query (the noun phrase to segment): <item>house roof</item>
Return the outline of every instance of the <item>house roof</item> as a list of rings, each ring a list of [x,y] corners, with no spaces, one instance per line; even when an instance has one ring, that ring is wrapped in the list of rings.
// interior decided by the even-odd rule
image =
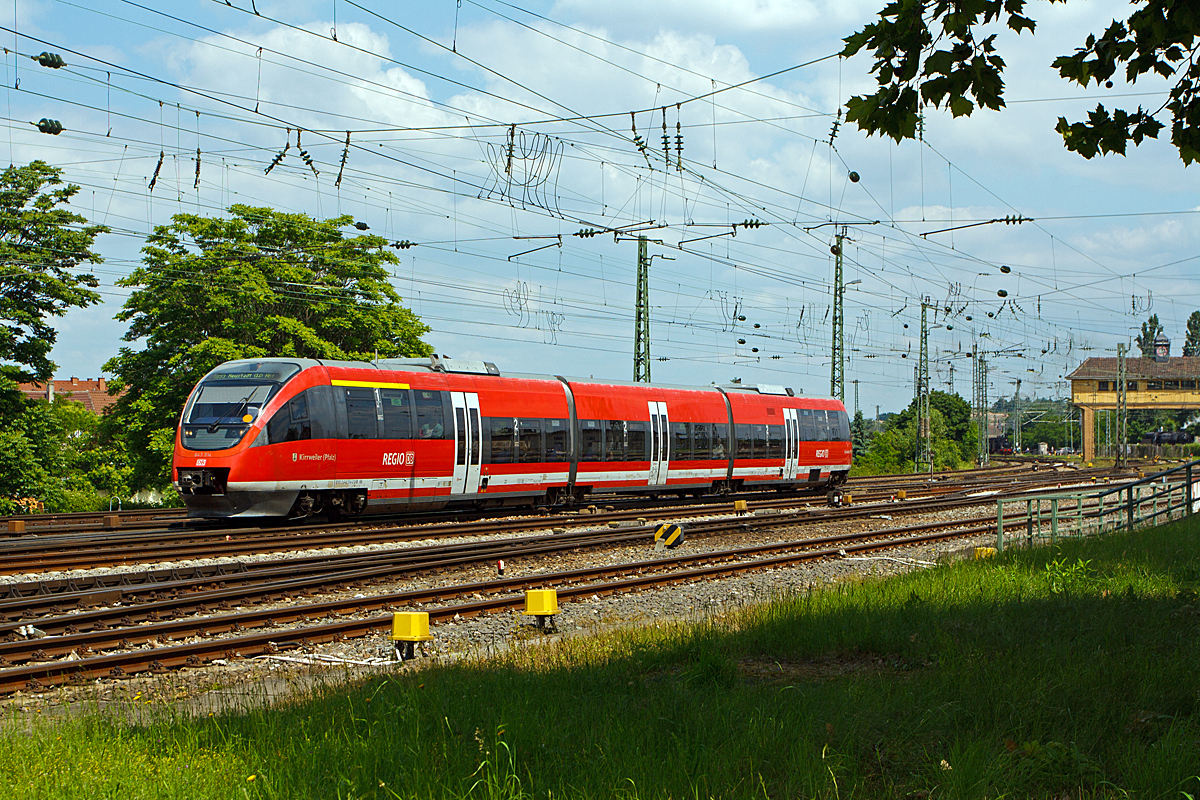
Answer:
[[[1125,359],[1126,369],[1126,378],[1130,380],[1141,379],[1191,379],[1200,378],[1200,357],[1173,357],[1165,362],[1157,362],[1152,358],[1139,357]],[[1118,375],[1118,359],[1114,357],[1094,357],[1087,359],[1073,372],[1066,377],[1070,380],[1116,379]]]
[[[124,391],[114,395],[109,394],[107,381],[103,378],[96,379],[72,377],[68,379],[56,379],[51,382],[54,396],[63,396],[80,403],[87,409],[99,414],[117,401]],[[49,400],[51,395],[46,384],[36,383],[19,383],[19,388],[26,398]]]

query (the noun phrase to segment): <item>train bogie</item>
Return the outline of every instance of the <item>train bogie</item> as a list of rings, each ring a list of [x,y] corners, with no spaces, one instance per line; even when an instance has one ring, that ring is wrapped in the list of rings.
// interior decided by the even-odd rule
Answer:
[[[674,387],[575,380],[552,376],[501,376],[492,364],[434,358],[428,362],[402,361],[375,364],[297,360],[243,361],[223,364],[199,382],[184,410],[176,442],[175,481],[192,515],[201,517],[302,516],[426,510],[454,506],[556,505],[607,493],[701,493],[772,487],[823,490],[842,482],[851,465],[848,422],[844,407],[834,399],[796,397],[782,387]]]

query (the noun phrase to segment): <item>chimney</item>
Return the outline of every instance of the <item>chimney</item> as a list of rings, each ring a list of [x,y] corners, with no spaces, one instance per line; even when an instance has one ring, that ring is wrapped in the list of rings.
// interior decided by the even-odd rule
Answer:
[[[71,375],[70,380],[72,387],[77,386],[79,382],[79,380],[76,376],[72,376]]]
[[[107,392],[107,388],[106,381],[107,380],[102,377],[98,379],[99,390],[103,392]]]
[[[53,403],[54,399],[54,382],[52,378],[47,381],[46,388],[46,398],[48,403]]]

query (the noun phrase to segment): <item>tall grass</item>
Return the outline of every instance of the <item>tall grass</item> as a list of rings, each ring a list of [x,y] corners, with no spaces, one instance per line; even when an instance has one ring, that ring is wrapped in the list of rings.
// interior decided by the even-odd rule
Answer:
[[[1180,798],[1200,795],[1200,598],[1200,525],[1178,524],[1138,534],[1064,543],[1059,549],[1009,552],[1004,557],[795,595],[694,624],[673,624],[514,648],[505,655],[343,685],[331,684],[286,704],[200,718],[150,704],[138,725],[93,714],[29,726],[9,726],[0,739],[0,781],[14,798],[69,797],[475,798],[906,797]]]

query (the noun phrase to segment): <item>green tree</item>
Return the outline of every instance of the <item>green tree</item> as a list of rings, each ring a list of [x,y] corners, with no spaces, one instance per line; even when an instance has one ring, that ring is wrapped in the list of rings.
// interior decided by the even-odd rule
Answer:
[[[1182,356],[1195,357],[1200,357],[1200,311],[1194,311],[1189,317],[1187,322],[1185,339],[1182,351]]]
[[[62,207],[79,191],[80,186],[62,183],[60,169],[38,160],[24,166],[10,166],[0,174],[0,324],[0,359],[11,363],[3,370],[17,381],[51,379],[55,366],[49,357],[57,334],[47,318],[64,315],[69,308],[93,305],[101,299],[91,288],[99,285],[94,275],[76,272],[81,264],[98,264],[103,260],[91,248],[97,235],[109,229],[99,225],[86,225],[87,219]]]
[[[847,118],[869,134],[889,135],[896,140],[915,138],[920,108],[926,105],[948,109],[954,117],[968,116],[978,107],[998,110],[1004,107],[1004,60],[996,48],[996,33],[986,34],[985,25],[1002,22],[1018,34],[1036,29],[1036,21],[1024,14],[1028,0],[894,0],[881,9],[879,19],[846,38],[842,56],[851,56],[866,48],[876,58],[872,69],[879,87],[874,94],[852,97],[847,104]],[[1098,153],[1125,153],[1128,142],[1139,144],[1146,138],[1156,138],[1164,125],[1161,116],[1171,123],[1171,139],[1185,165],[1200,157],[1200,60],[1196,56],[1200,19],[1194,3],[1177,0],[1133,0],[1134,10],[1124,22],[1114,20],[1100,35],[1092,34],[1071,54],[1057,57],[1051,65],[1064,79],[1085,87],[1094,82],[1112,88],[1111,78],[1122,68],[1129,84],[1146,75],[1162,76],[1172,83],[1167,101],[1159,109],[1115,110],[1110,113],[1101,103],[1087,115],[1087,121],[1071,122],[1060,116],[1056,128],[1068,149],[1090,159]]]
[[[1135,340],[1140,350],[1142,357],[1151,358],[1154,356],[1154,341],[1156,337],[1164,331],[1156,314],[1150,316],[1148,320],[1142,324],[1140,333]]]
[[[354,222],[350,215],[319,221],[308,216],[234,204],[225,218],[177,214],[169,225],[156,227],[143,250],[143,264],[119,284],[134,289],[116,318],[131,323],[125,341],[146,343],[143,349],[124,347],[104,367],[115,375],[114,390],[128,386],[108,424],[122,431],[135,458],[134,482],[140,486],[159,487],[169,483],[169,466],[178,416],[192,386],[215,365],[236,358],[290,357],[349,360],[428,355],[432,349],[419,338],[430,329],[402,304],[385,267],[399,262],[384,238],[373,235],[344,236],[342,229]]]
[[[942,416],[945,427],[944,436],[958,447],[961,459],[969,459],[973,457],[977,440],[971,421],[971,407],[960,395],[934,390],[930,394],[930,407]],[[916,400],[889,421],[889,427],[906,427],[917,417]]]
[[[851,424],[852,457],[855,459],[861,458],[865,453],[868,447],[870,439],[868,428],[865,418],[861,410],[856,412]]]
[[[978,436],[970,422],[970,407],[961,397],[934,390],[930,395],[932,443],[935,470],[957,468],[974,456]],[[890,474],[913,471],[918,419],[915,399],[908,408],[888,418],[884,430],[874,435],[862,456],[856,454],[852,475]]]

